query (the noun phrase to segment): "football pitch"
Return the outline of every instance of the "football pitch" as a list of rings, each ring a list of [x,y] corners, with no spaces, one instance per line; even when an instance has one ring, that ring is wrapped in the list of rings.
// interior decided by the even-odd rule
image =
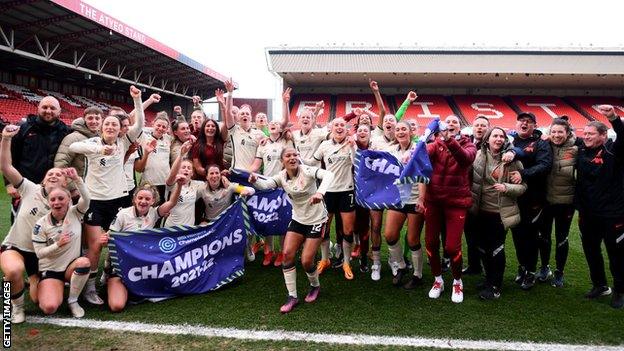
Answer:
[[[54,350],[59,349],[143,350],[198,349],[227,350],[401,350],[420,345],[427,349],[442,347],[453,349],[469,348],[493,349],[549,349],[544,343],[564,344],[553,348],[593,348],[616,347],[624,344],[624,311],[611,309],[609,296],[591,302],[582,296],[590,287],[589,275],[581,247],[576,220],[570,235],[570,251],[564,288],[553,288],[549,284],[539,283],[529,292],[523,291],[512,281],[517,265],[510,233],[506,244],[507,266],[502,295],[499,300],[485,302],[478,299],[475,285],[483,278],[472,276],[464,278],[465,301],[461,304],[452,304],[448,290],[436,301],[426,297],[432,278],[427,265],[424,269],[424,285],[413,291],[392,287],[389,267],[383,266],[381,281],[373,282],[367,274],[359,274],[357,261],[353,263],[355,280],[346,282],[340,269],[329,270],[321,276],[321,294],[318,301],[312,304],[301,303],[291,314],[281,315],[278,309],[287,297],[281,270],[275,267],[261,267],[261,253],[256,261],[248,264],[243,278],[221,290],[202,295],[182,297],[161,302],[130,305],[123,313],[113,314],[104,307],[89,306],[83,301],[87,320],[73,323],[65,303],[52,319],[45,319],[36,306],[28,301],[25,312],[31,319],[20,325],[12,325],[12,347],[16,349]],[[9,202],[3,187],[0,191],[0,228],[4,237],[9,227]],[[298,268],[298,285],[300,298],[308,291],[305,273]],[[452,279],[449,272],[443,276],[449,287]],[[460,343],[471,340],[477,343]]]

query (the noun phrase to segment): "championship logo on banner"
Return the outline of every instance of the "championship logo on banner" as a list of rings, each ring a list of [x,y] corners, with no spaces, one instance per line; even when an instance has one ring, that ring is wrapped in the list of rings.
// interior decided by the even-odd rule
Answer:
[[[187,226],[180,226],[128,232],[110,232],[109,248],[113,272],[121,278],[128,291],[135,295],[146,298],[166,298],[178,295],[198,294],[217,289],[244,274],[244,253],[249,226],[249,216],[244,202],[240,198],[218,217],[206,226],[191,227]]]
[[[272,190],[256,190],[255,194],[246,198],[246,203],[251,216],[251,225],[256,234],[261,236],[280,235],[285,235],[292,216],[292,207],[285,192],[281,188]],[[248,181],[250,173],[235,169],[230,172],[229,180],[237,183],[241,185],[253,187]]]
[[[357,150],[354,162],[355,166],[355,199],[357,204],[365,208],[381,210],[379,209],[397,208],[401,207],[401,200],[399,189],[394,184],[400,175],[403,169],[403,165],[394,156],[387,152],[367,150]]]

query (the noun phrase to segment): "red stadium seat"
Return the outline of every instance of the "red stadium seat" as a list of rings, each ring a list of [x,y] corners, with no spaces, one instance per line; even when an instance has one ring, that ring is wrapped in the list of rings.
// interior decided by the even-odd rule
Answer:
[[[570,101],[589,114],[596,120],[603,122],[610,126],[608,120],[601,114],[597,110],[597,106],[605,104],[613,105],[617,113],[624,116],[624,100],[620,98],[614,97],[567,97]]]
[[[348,95],[344,95],[338,95],[336,105],[336,117],[342,117],[348,114],[357,108],[367,109],[378,115],[380,110],[376,103],[373,94],[356,94]],[[382,97],[386,106],[386,110],[389,114],[390,112],[388,108],[389,104],[388,105],[387,99]],[[376,125],[379,121],[376,120],[372,121],[373,125]]]
[[[517,114],[501,97],[495,96],[465,95],[459,95],[457,96],[453,96],[453,98],[468,123],[472,124],[477,115],[484,115],[489,119],[492,126],[498,126],[507,129],[514,129],[515,127]]]
[[[455,114],[450,106],[444,97],[440,95],[428,95],[420,96],[410,105],[402,119],[413,119],[417,121],[419,126],[418,134],[422,133],[431,120],[438,118],[444,120],[447,116]],[[407,95],[394,96],[397,107],[400,107]]]
[[[319,101],[323,100],[325,105],[323,113],[317,120],[317,124],[325,125],[329,119],[331,104],[331,100],[330,95],[324,94],[302,94],[296,96],[294,100],[294,104],[292,109],[290,112],[289,122],[294,126],[297,126],[297,116],[304,108],[309,107],[314,108],[315,104]]]
[[[551,123],[552,119],[562,115],[566,115],[569,117],[569,121],[578,134],[588,122],[588,119],[566,103],[561,99],[557,97],[547,96],[516,96],[511,99],[522,111],[534,113],[537,119],[537,123],[538,127],[548,127]]]

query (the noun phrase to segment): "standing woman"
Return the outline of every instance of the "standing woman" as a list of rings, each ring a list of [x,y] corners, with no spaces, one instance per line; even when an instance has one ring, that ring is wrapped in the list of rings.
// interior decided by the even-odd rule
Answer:
[[[553,220],[555,224],[555,231],[556,245],[555,252],[556,268],[552,282],[553,287],[562,287],[564,283],[564,270],[567,259],[569,248],[568,236],[575,209],[573,205],[575,185],[574,171],[578,149],[576,138],[568,121],[560,118],[555,118],[550,127],[550,143],[553,153],[553,164],[547,180],[547,192],[546,197],[547,203],[544,209],[543,220],[538,243],[542,265],[536,279],[543,282],[547,280],[551,273],[549,265],[551,246],[551,239]]]
[[[298,303],[296,280],[295,255],[302,245],[301,263],[308,277],[311,287],[305,299],[308,304],[317,300],[320,290],[320,285],[317,271],[314,264],[314,258],[324,236],[328,214],[323,202],[323,197],[333,180],[333,173],[314,167],[300,165],[299,158],[296,150],[291,147],[286,147],[280,156],[284,169],[274,176],[266,180],[258,179],[256,175],[251,173],[249,181],[256,184],[259,189],[268,189],[282,187],[289,197],[293,208],[293,215],[287,231],[284,246],[284,259],[282,267],[288,295],[287,301],[280,309],[280,313],[289,313]],[[322,181],[317,188],[317,180]]]
[[[81,256],[82,232],[82,219],[89,206],[90,199],[89,194],[82,180],[73,167],[65,170],[67,178],[72,180],[80,195],[77,205],[72,206],[70,193],[67,189],[60,187],[52,189],[47,196],[50,208],[50,213],[39,219],[33,229],[32,239],[35,251],[39,261],[39,270],[40,280],[38,285],[39,297],[39,306],[45,315],[49,315],[55,312],[63,301],[64,283],[69,281],[69,295],[67,300],[68,306],[73,316],[77,318],[82,318],[85,312],[77,301],[89,277],[90,263],[88,258]]]
[[[51,190],[57,187],[65,187],[67,183],[65,173],[60,168],[53,168],[47,171],[41,184],[36,184],[21,175],[11,163],[11,139],[20,131],[18,126],[9,125],[4,128],[0,145],[0,170],[9,183],[19,194],[21,202],[13,224],[3,241],[0,252],[0,267],[4,275],[4,279],[11,282],[11,298],[12,314],[11,319],[12,323],[21,323],[25,321],[24,304],[24,271],[27,275],[30,287],[29,292],[30,299],[36,304],[38,303],[38,261],[32,241],[32,232],[36,222],[48,213],[49,209],[47,197]]]
[[[142,173],[141,180],[141,184],[148,183],[156,187],[161,198],[165,198],[165,182],[170,170],[170,155],[173,138],[167,133],[169,129],[169,120],[165,117],[156,117],[152,125],[152,130],[150,134],[146,133],[142,135],[143,142],[141,146],[143,150],[142,157],[135,163],[135,170]],[[151,147],[147,147],[149,143]]]
[[[584,129],[583,145],[579,149],[577,160],[577,179],[575,191],[575,202],[579,211],[579,226],[584,251],[589,268],[593,288],[585,296],[590,299],[611,294],[605,274],[601,243],[605,242],[614,288],[611,305],[614,309],[624,307],[624,145],[624,124],[611,105],[602,105],[597,108],[610,122],[617,136],[615,142],[607,142],[607,126],[600,122],[594,121],[587,124]]]
[[[191,150],[191,158],[196,174],[196,178],[202,180],[206,178],[208,165],[216,164],[222,169],[224,169],[224,157],[223,153],[225,141],[228,137],[228,130],[224,127],[219,127],[218,123],[212,119],[206,119],[202,125],[201,128],[202,133],[199,134],[197,140],[194,144]]]
[[[411,290],[422,284],[422,270],[423,266],[422,247],[420,241],[420,236],[424,223],[424,206],[423,201],[424,183],[412,184],[410,198],[402,208],[388,210],[384,235],[389,248],[389,261],[393,274],[393,285],[398,286],[402,284],[402,279],[406,270],[406,266],[400,242],[400,233],[404,223],[407,219],[407,243],[410,249],[413,269],[413,277],[404,285],[405,289]],[[412,141],[412,135],[410,125],[405,122],[398,122],[395,127],[395,139],[397,143],[392,145],[385,149],[403,163],[407,163],[416,147],[416,143]]]
[[[174,137],[171,145],[170,158],[170,163],[172,164],[180,153],[180,149],[182,146],[182,144],[188,140],[195,140],[195,137],[191,133],[189,123],[185,121],[179,121],[175,120],[177,121],[172,122],[171,128]]]
[[[476,155],[476,148],[467,136],[460,135],[460,122],[458,117],[450,115],[445,119],[448,128],[439,132],[436,136],[435,141],[427,145],[427,150],[433,169],[431,181],[426,187],[425,202],[425,214],[426,228],[425,232],[426,250],[435,280],[428,297],[435,299],[439,298],[444,288],[444,282],[441,275],[440,253],[440,235],[443,225],[446,231],[446,239],[444,243],[445,252],[451,257],[452,274],[454,279],[451,300],[456,303],[461,303],[463,299],[463,284],[461,279],[462,269],[461,236],[463,231],[466,214],[472,203],[470,176],[471,167]]]
[[[95,283],[101,249],[101,243],[100,239],[103,232],[108,230],[110,224],[119,209],[123,206],[125,197],[128,193],[128,186],[125,181],[124,164],[124,157],[131,144],[135,142],[140,135],[144,126],[144,115],[141,100],[141,91],[135,87],[131,85],[130,92],[134,102],[136,118],[136,123],[129,128],[126,134],[122,139],[120,131],[121,125],[118,116],[109,115],[103,120],[101,136],[92,138],[70,145],[70,151],[85,155],[87,159],[87,173],[85,179],[86,185],[92,199],[84,220],[86,231],[86,240],[88,248],[87,256],[91,264],[91,274],[84,291],[84,296],[87,301],[93,304],[102,305],[103,301],[97,294]]]
[[[177,187],[181,187],[176,206],[170,211],[163,226],[168,227],[180,225],[193,226],[196,222],[196,212],[195,207],[201,191],[205,187],[204,182],[192,179],[194,174],[193,169],[193,165],[191,161],[185,158],[192,146],[191,141],[187,140],[180,148],[177,158],[173,163],[168,177],[166,181],[167,188],[167,192],[170,193],[176,185],[176,180],[182,177],[181,183],[178,183]]]
[[[343,252],[343,262],[342,266],[345,279],[350,280],[354,279],[350,263],[355,221],[354,178],[353,170],[354,148],[354,142],[349,139],[345,121],[341,118],[332,120],[332,128],[331,139],[323,141],[315,152],[313,157],[318,161],[323,161],[326,169],[334,174],[334,180],[327,189],[326,199],[327,211],[329,212],[328,223],[334,215],[340,216],[342,220],[343,238],[342,246]],[[317,270],[321,273],[330,266],[329,253],[329,235],[323,239],[321,250],[322,259],[318,264]]]
[[[359,239],[360,245],[359,260],[360,258],[360,272],[365,273],[369,272],[368,261],[369,244],[371,223],[371,210],[360,206],[356,203],[355,207],[356,213],[356,220],[354,232]],[[362,115],[358,121],[359,124],[356,131],[356,147],[361,150],[375,149],[375,145],[371,140],[371,133],[372,125],[363,123]],[[380,237],[373,238],[373,246],[380,247]]]
[[[280,157],[284,149],[289,147],[294,148],[292,140],[286,140],[283,134],[280,122],[273,121],[268,124],[269,139],[264,144],[258,147],[256,158],[251,166],[250,172],[258,172],[262,166],[262,175],[266,177],[276,176],[284,168]],[[265,237],[263,266],[270,266],[273,256],[273,240],[274,236],[280,237],[280,244],[283,249],[284,241],[284,233],[270,233],[276,235],[269,235]],[[275,259],[274,266],[278,267],[282,265],[284,251],[280,250]]]
[[[135,231],[140,230],[153,229],[156,223],[176,206],[184,178],[179,174],[176,178],[177,187],[175,186],[170,199],[159,206],[153,207],[159,201],[158,192],[155,187],[149,184],[145,184],[139,187],[134,194],[132,207],[125,208],[120,210],[110,225],[110,231]],[[120,277],[113,273],[107,280],[108,303],[112,312],[119,312],[123,310],[128,299],[128,292]],[[98,239],[102,245],[107,245],[109,237],[107,233],[102,233]]]
[[[481,142],[482,146],[473,164],[472,187],[472,195],[473,203],[470,211],[473,218],[473,228],[477,236],[475,240],[483,261],[485,270],[485,287],[479,294],[481,299],[490,300],[499,298],[502,285],[505,266],[505,256],[504,247],[507,229],[516,225],[520,222],[520,212],[516,198],[526,191],[527,187],[525,183],[513,184],[510,180],[510,172],[522,170],[522,164],[518,161],[508,164],[502,162],[501,158],[507,142],[506,132],[501,128],[495,127],[487,131]]]

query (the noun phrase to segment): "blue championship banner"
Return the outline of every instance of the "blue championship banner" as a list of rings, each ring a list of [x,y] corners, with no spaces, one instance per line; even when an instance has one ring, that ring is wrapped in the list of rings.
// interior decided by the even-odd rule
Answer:
[[[235,202],[222,214],[206,226],[180,226],[128,232],[110,232],[109,248],[113,273],[119,275],[130,293],[145,298],[166,298],[178,295],[198,294],[217,289],[244,274],[244,253],[249,226],[249,216],[244,202],[240,199]]]
[[[246,203],[251,216],[251,225],[256,234],[262,236],[285,235],[292,216],[292,207],[285,192],[281,189],[267,190],[256,190],[256,193],[246,198]],[[248,182],[249,174],[250,173],[236,169],[231,171],[229,178],[230,181],[235,182],[241,185],[253,187],[253,185]]]
[[[394,156],[387,152],[366,150],[357,150],[354,161],[355,173],[354,177],[355,191],[355,199],[357,204],[365,208],[375,209],[401,208],[401,199],[399,189],[393,184],[399,177],[403,169],[403,165]]]

